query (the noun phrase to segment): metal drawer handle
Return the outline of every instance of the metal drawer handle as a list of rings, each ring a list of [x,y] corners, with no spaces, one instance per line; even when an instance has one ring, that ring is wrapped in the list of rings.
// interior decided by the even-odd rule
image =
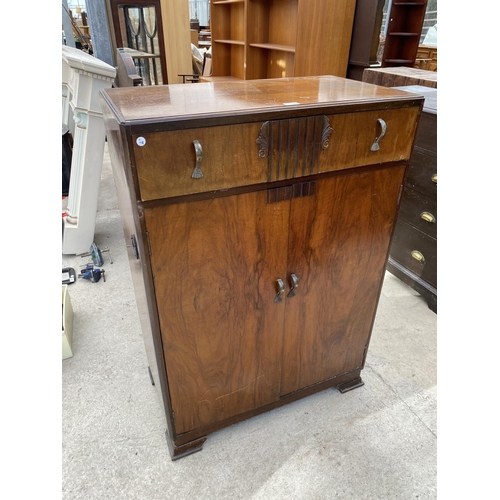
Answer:
[[[381,127],[381,131],[380,135],[375,138],[375,140],[370,149],[372,151],[377,151],[380,149],[379,144],[379,142],[385,134],[387,130],[387,126],[385,121],[383,119],[379,118],[377,120]]]
[[[288,297],[294,297],[295,295],[295,291],[298,287],[299,283],[299,279],[298,278],[295,274],[291,274],[290,278],[291,286],[290,291],[287,296]]]
[[[203,174],[200,168],[200,166],[202,159],[202,154],[203,154],[201,145],[199,141],[194,139],[193,144],[195,149],[196,155],[196,164],[193,172],[191,176],[194,179],[198,179],[203,177]]]
[[[416,250],[411,251],[411,255],[413,258],[421,263],[425,263],[425,259],[423,254],[420,252]]]
[[[275,303],[281,302],[282,300],[282,296],[285,290],[285,286],[283,280],[281,279],[277,279],[277,283],[278,289],[277,294],[274,300]]]
[[[432,176],[431,178],[432,182],[433,182],[437,184],[437,173],[433,175]]]
[[[422,212],[420,215],[421,219],[429,223],[435,223],[436,221],[436,219],[431,213],[427,212]]]

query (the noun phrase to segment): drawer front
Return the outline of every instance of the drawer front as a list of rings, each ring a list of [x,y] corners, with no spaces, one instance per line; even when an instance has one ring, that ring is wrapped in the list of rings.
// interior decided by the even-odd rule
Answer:
[[[416,131],[416,123],[419,107],[339,114],[270,121],[264,123],[261,128],[258,140],[260,157],[267,163],[269,181],[288,179],[356,167],[401,160],[406,160],[410,158],[413,138]]]
[[[437,197],[437,158],[434,156],[425,154],[415,149],[413,152],[410,163],[410,167],[407,181],[407,185],[414,189],[431,198],[436,199]]]
[[[390,253],[391,257],[413,273],[437,288],[437,244],[436,240],[428,236],[409,225],[402,220],[398,220],[391,247]]]
[[[410,159],[419,110],[417,107],[374,111],[334,115],[330,117],[330,122],[333,129],[330,148],[320,159],[320,172],[349,168],[393,161],[406,160]],[[384,134],[379,120],[383,120],[386,128]]]
[[[133,136],[133,147],[141,196],[143,201],[204,192],[216,191],[242,186],[289,179],[361,166],[409,159],[419,107],[338,114],[265,121],[265,122],[162,132]],[[201,158],[197,165],[197,156],[194,141],[198,141],[201,148]],[[200,175],[192,177],[195,170]]]
[[[256,141],[261,124],[256,123],[231,126],[212,127],[162,132],[133,136],[133,146],[141,197],[143,201],[197,193],[221,190],[237,186],[261,183],[267,180],[267,164],[258,158]],[[197,164],[197,155],[193,141],[198,141],[201,147],[201,160],[198,166],[203,176],[198,178],[192,178]]]
[[[437,238],[437,205],[436,201],[414,190],[408,188],[408,186],[404,189],[399,215],[399,219],[404,221],[415,227],[432,238]]]

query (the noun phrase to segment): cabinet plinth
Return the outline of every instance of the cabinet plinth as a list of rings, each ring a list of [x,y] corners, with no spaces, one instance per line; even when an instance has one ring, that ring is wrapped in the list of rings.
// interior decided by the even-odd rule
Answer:
[[[156,87],[110,89],[101,93],[110,155],[117,187],[126,242],[130,242],[129,257],[151,374],[164,406],[170,452],[173,460],[200,450],[208,433],[333,386],[344,392],[363,385],[361,378],[399,206],[399,202],[423,101],[419,95],[330,76]]]

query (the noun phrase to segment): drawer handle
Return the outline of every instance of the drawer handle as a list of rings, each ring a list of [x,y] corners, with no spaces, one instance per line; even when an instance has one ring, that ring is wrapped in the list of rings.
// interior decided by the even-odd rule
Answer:
[[[431,178],[432,182],[433,182],[437,184],[437,173],[433,175],[432,176]]]
[[[200,166],[202,159],[202,154],[203,154],[201,145],[199,141],[194,139],[193,144],[195,149],[196,155],[196,164],[193,172],[191,176],[194,179],[198,179],[203,177],[203,174],[200,168]]]
[[[274,300],[275,303],[278,303],[282,301],[282,295],[283,295],[285,290],[285,286],[283,280],[281,279],[277,279],[277,285],[278,289],[277,294]]]
[[[435,217],[430,213],[428,212],[422,212],[420,216],[423,220],[429,223],[435,223],[436,221]]]
[[[387,126],[385,121],[380,118],[377,120],[381,127],[381,131],[380,135],[375,138],[375,140],[370,149],[372,151],[377,151],[381,148],[379,146],[379,142],[385,134],[387,130]]]
[[[420,252],[416,250],[414,250],[411,252],[411,256],[416,260],[423,264],[425,261],[424,255]]]
[[[291,274],[290,278],[291,286],[290,291],[287,296],[288,297],[294,297],[295,295],[295,291],[298,287],[299,283],[299,279],[298,278],[295,274]]]

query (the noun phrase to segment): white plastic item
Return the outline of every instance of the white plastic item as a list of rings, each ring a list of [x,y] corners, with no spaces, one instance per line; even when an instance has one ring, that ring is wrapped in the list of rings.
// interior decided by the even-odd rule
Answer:
[[[73,311],[70,296],[68,290],[68,285],[62,285],[62,360],[69,358],[73,356],[72,344],[73,324]]]

